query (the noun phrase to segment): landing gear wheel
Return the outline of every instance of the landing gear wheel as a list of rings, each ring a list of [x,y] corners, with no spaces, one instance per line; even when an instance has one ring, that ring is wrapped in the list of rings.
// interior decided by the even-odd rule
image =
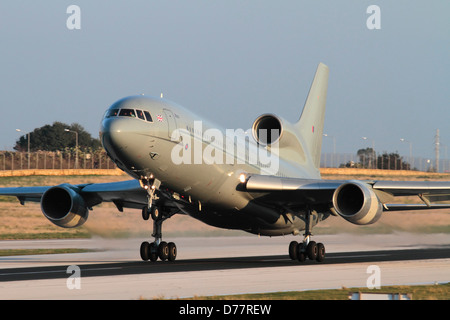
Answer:
[[[145,261],[149,260],[150,256],[150,244],[147,242],[142,242],[140,249],[140,255],[143,261]]]
[[[306,259],[306,254],[304,248],[304,243],[299,243],[297,247],[297,260],[300,262],[304,262]]]
[[[167,243],[163,241],[163,242],[160,243],[158,247],[158,252],[159,258],[163,261],[167,260],[169,256],[169,248]]]
[[[168,247],[169,254],[168,255],[168,260],[171,261],[175,261],[177,254],[177,249],[175,243],[171,242],[169,242]]]
[[[156,243],[154,242],[152,242],[149,246],[149,260],[153,262],[155,262],[158,258],[158,247]]]
[[[310,260],[316,260],[318,250],[317,245],[315,241],[310,241],[307,246],[306,249],[306,253],[307,255]]]
[[[299,254],[298,252],[298,261],[300,262],[304,262],[306,259],[306,254],[304,252],[300,252]]]
[[[154,221],[157,221],[161,219],[162,218],[159,210],[157,206],[152,206],[151,211],[151,216]]]
[[[292,241],[289,245],[289,256],[291,260],[297,260],[298,256],[297,252],[298,248],[299,245],[297,241]]]
[[[142,216],[143,220],[147,221],[149,219],[150,215],[149,211],[147,206],[146,206],[142,208]]]
[[[295,260],[297,260],[300,262],[304,262],[306,259],[306,255],[304,247],[306,245],[303,243],[297,243],[297,244],[295,247]],[[291,249],[291,245],[294,246],[293,242],[295,242],[294,240],[292,243],[291,241],[290,247]]]
[[[317,254],[316,259],[319,263],[320,262],[324,261],[325,257],[325,247],[322,243],[318,243],[317,246]]]

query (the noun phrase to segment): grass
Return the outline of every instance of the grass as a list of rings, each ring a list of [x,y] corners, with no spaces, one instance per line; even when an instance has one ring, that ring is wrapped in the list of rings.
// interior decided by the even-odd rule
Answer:
[[[86,183],[98,183],[120,181],[132,179],[130,177],[122,175],[120,176],[83,175],[83,176],[70,175],[62,176],[42,176],[36,175],[34,176],[20,176],[4,177],[0,177],[0,186],[4,187],[37,186],[56,185],[63,183],[79,184]]]
[[[59,232],[49,233],[45,232],[29,233],[4,233],[0,234],[0,240],[43,240],[66,239],[84,239],[89,238],[93,235],[86,231],[75,231],[73,232]]]
[[[355,288],[347,288],[324,290],[296,291],[297,292],[280,292],[256,294],[231,295],[223,296],[198,296],[184,300],[349,300],[349,294],[357,292],[374,294],[377,293],[391,293],[410,294],[413,300],[450,300],[450,283],[445,284],[424,285],[410,286],[386,286],[379,289]]]

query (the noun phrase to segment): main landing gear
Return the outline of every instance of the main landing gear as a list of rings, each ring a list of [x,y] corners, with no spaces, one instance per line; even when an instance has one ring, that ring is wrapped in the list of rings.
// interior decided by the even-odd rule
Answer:
[[[142,218],[147,221],[151,217],[153,221],[153,230],[152,237],[154,237],[154,241],[150,243],[146,241],[142,242],[140,249],[140,255],[142,260],[155,262],[158,258],[163,261],[175,261],[177,254],[177,248],[174,242],[169,242],[169,243],[162,241],[162,225],[164,221],[174,215],[176,213],[172,211],[167,212],[162,210],[162,207],[160,207],[154,203],[158,198],[155,193],[160,183],[158,180],[154,179],[151,184],[146,179],[140,182],[145,190],[147,190],[148,196],[148,205],[142,209]]]
[[[177,248],[175,243],[162,241],[162,222],[169,218],[174,214],[162,214],[159,208],[154,205],[149,210],[147,206],[142,209],[142,215],[144,220],[148,220],[151,215],[153,222],[153,231],[152,235],[155,240],[150,243],[146,241],[142,243],[140,249],[140,253],[142,260],[147,261],[149,260],[153,262],[157,260],[158,258],[163,261],[175,261],[177,256]]]
[[[289,255],[292,260],[297,260],[301,262],[305,261],[307,257],[311,260],[315,260],[319,262],[324,261],[325,255],[325,247],[322,243],[318,243],[309,240],[310,236],[306,236],[302,243],[298,243],[297,241],[292,241],[289,246]]]
[[[305,222],[306,226],[305,231],[304,238],[303,242],[299,243],[296,241],[292,241],[289,246],[289,257],[293,260],[297,260],[303,262],[308,258],[320,262],[324,261],[325,257],[325,246],[321,243],[316,243],[315,241],[311,241],[311,231],[312,227],[311,218],[311,212],[309,209],[306,214],[306,218]]]

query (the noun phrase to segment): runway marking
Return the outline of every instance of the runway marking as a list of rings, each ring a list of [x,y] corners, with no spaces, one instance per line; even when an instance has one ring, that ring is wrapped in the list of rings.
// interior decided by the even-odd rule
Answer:
[[[0,273],[0,276],[19,275],[41,274],[52,273],[66,273],[66,269],[62,270],[51,270],[43,271],[25,272],[5,273]],[[92,271],[109,270],[113,270],[124,269],[121,267],[110,267],[108,268],[97,268],[81,269],[81,271]]]
[[[369,257],[374,257],[389,256],[389,254],[370,254],[366,255],[354,255],[338,256],[332,257],[335,259],[352,258]]]
[[[52,270],[54,271],[48,270],[50,271],[42,271],[30,272],[26,272],[8,273],[0,273],[0,276],[19,275],[36,274],[54,273],[61,273],[66,271],[64,270]]]

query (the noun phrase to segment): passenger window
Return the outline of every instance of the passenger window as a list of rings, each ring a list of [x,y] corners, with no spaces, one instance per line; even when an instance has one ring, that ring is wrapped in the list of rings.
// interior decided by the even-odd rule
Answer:
[[[120,116],[132,117],[136,117],[136,115],[134,109],[121,109],[119,115]]]
[[[147,121],[152,122],[153,122],[152,118],[149,112],[148,111],[144,111],[145,116],[147,120]]]
[[[105,118],[113,117],[117,116],[117,115],[119,111],[119,109],[110,109],[112,110],[108,110],[106,113]]]
[[[141,120],[145,120],[144,114],[142,110],[136,110],[136,111],[138,118],[143,119]]]

